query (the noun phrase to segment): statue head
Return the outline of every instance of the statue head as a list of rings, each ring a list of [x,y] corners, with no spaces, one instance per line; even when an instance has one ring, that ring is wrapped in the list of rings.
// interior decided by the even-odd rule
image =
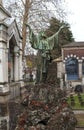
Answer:
[[[47,38],[46,33],[45,35],[44,31],[40,31],[39,34],[40,39],[41,38],[45,38],[43,39]]]

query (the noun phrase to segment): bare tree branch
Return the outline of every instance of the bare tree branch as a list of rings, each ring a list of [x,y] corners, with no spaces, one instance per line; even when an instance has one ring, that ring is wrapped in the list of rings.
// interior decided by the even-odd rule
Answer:
[[[59,2],[63,0],[51,0],[53,1],[49,0],[18,0],[14,6],[14,3],[10,4],[12,5],[10,7],[9,5],[10,11],[14,17],[15,17],[17,21],[21,31],[22,31],[23,41],[23,51],[24,49],[27,41],[26,39],[27,31],[26,27],[24,23],[29,23],[35,31],[36,32],[40,31],[42,28],[43,30],[46,29],[49,25],[49,19],[52,17],[56,17],[55,12],[59,15],[58,16],[62,18],[62,20],[65,14],[64,13],[64,9],[61,9]],[[50,9],[48,6],[48,5],[52,4],[53,6],[54,7]],[[8,1],[7,4],[8,6]]]
[[[25,6],[25,4],[23,0],[21,0],[24,6]]]

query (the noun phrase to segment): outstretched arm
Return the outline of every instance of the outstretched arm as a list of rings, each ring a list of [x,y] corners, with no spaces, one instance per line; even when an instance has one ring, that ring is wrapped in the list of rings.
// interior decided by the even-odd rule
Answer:
[[[58,36],[61,31],[65,26],[66,25],[62,25],[56,33],[47,39],[52,39],[56,37],[58,37]]]
[[[33,32],[29,24],[26,24],[27,28],[28,26],[29,32],[29,38],[32,48],[37,49],[37,38],[35,34]]]
[[[66,25],[62,25],[59,29],[55,34],[48,38],[47,39],[50,47],[52,50],[54,46],[54,42],[57,46],[58,44],[58,36],[61,31],[65,26]]]

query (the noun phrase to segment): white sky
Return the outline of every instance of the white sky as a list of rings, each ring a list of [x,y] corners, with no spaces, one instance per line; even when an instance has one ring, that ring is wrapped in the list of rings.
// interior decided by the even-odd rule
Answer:
[[[84,14],[83,16],[84,10],[84,0],[66,0],[68,3],[68,8],[70,12],[71,10],[71,13],[68,18],[68,23],[70,23],[72,32],[75,39],[75,41],[84,41]]]
[[[71,14],[69,14],[68,18],[68,22],[71,26],[71,30],[73,34],[73,36],[75,39],[75,41],[84,41],[84,14],[83,16],[84,10],[84,0],[65,0],[67,4],[65,5],[69,6],[64,8],[66,8],[70,11],[68,12],[71,12]]]

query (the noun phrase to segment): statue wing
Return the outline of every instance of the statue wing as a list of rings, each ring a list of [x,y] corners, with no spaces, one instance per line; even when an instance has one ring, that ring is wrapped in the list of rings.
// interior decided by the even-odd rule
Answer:
[[[38,43],[38,39],[36,35],[32,32],[29,34],[29,38],[31,45],[31,47],[35,49],[38,49],[38,45],[37,47]]]
[[[29,29],[29,38],[32,48],[37,49],[38,49],[38,40],[39,40],[37,36],[36,36],[31,28],[27,23],[26,25]]]

